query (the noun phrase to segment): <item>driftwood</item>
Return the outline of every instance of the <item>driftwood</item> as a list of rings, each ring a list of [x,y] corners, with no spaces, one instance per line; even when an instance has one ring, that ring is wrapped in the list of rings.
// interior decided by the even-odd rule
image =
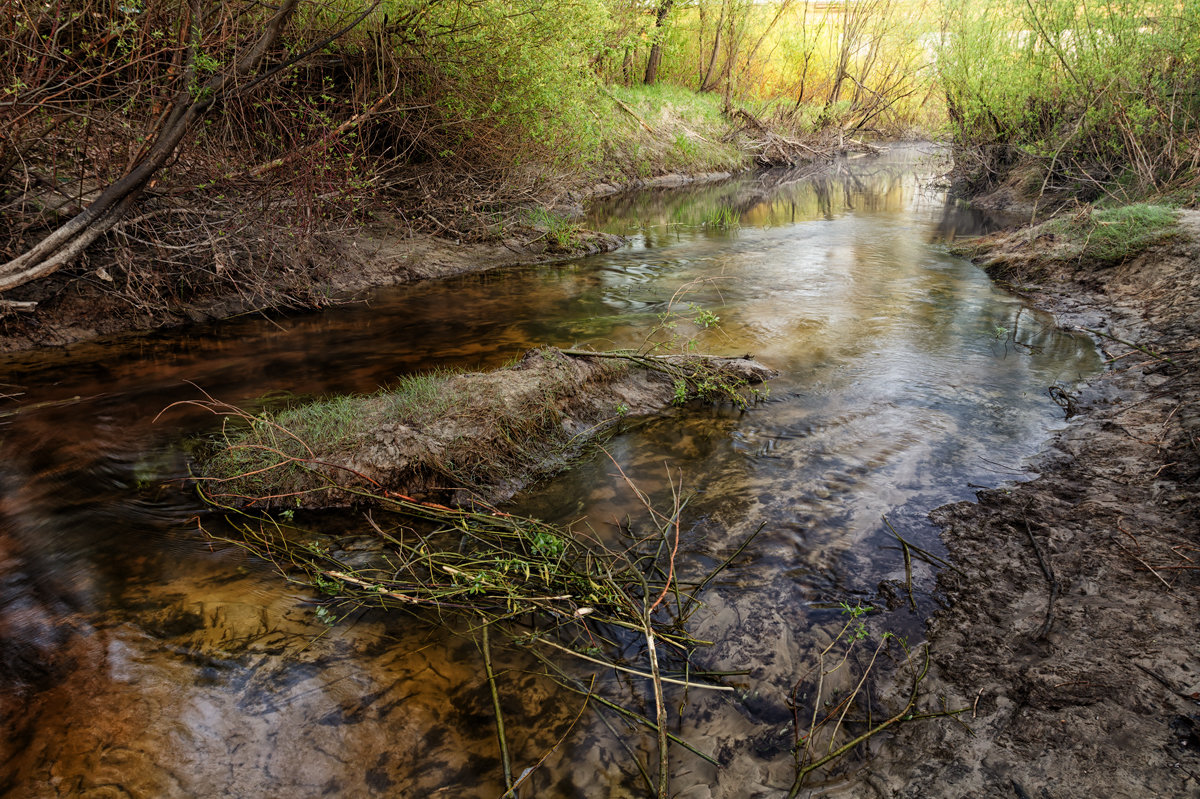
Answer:
[[[745,136],[749,139],[748,148],[753,152],[756,164],[765,167],[793,167],[820,161],[827,161],[857,153],[875,155],[881,154],[883,149],[857,139],[845,138],[843,131],[838,131],[836,141],[823,142],[817,141],[806,142],[782,134],[744,108],[736,111],[732,116],[742,124],[730,136]]]

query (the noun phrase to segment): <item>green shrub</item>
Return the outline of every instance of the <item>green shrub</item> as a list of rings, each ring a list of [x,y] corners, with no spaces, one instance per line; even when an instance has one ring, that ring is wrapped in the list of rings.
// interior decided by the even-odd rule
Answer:
[[[1194,156],[1200,141],[1200,4],[1160,0],[1088,0],[943,0],[943,16],[949,28],[941,37],[937,65],[947,100],[951,129],[957,144],[969,148],[996,148],[986,168],[1001,171],[1015,163],[1032,161],[1038,168],[1037,190],[1049,186],[1088,187],[1096,197],[1106,191],[1133,198],[1186,182],[1195,172]]]

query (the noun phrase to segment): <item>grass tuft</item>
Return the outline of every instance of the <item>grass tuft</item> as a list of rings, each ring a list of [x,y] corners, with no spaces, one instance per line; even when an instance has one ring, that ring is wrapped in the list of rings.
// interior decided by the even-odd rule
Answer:
[[[1059,217],[1046,223],[1042,232],[1065,238],[1067,250],[1066,259],[1079,258],[1101,264],[1117,264],[1133,258],[1150,247],[1172,239],[1177,233],[1178,211],[1167,206],[1139,203],[1106,209],[1091,209],[1083,213],[1068,217]]]

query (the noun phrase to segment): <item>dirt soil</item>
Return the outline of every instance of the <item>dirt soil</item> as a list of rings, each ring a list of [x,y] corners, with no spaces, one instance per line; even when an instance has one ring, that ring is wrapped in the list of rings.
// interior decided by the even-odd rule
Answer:
[[[260,276],[258,285],[249,289],[235,280],[208,279],[208,285],[185,299],[160,299],[152,302],[140,300],[135,282],[139,267],[121,265],[117,253],[96,253],[87,265],[77,265],[14,292],[12,299],[37,302],[32,311],[0,308],[0,353],[60,346],[104,336],[166,328],[282,308],[305,309],[361,300],[368,289],[515,266],[558,262],[616,249],[624,242],[618,235],[579,230],[569,244],[561,245],[551,238],[547,229],[523,228],[501,241],[463,242],[411,231],[398,222],[382,220],[366,228],[339,233],[323,234],[296,253],[291,266]]]
[[[985,240],[976,259],[994,276],[1056,314],[1061,325],[1099,331],[1098,344],[1112,360],[1109,370],[1061,401],[1074,415],[1033,467],[1041,476],[1032,482],[979,492],[978,502],[944,506],[933,513],[958,572],[943,569],[938,582],[944,605],[932,621],[930,635],[935,669],[926,687],[949,708],[967,708],[962,725],[946,721],[907,724],[859,774],[863,796],[1047,798],[1051,797],[1200,797],[1200,394],[1200,212],[1184,212],[1179,239],[1109,268],[1055,260],[1047,242],[1030,242],[1024,230]]]
[[[661,412],[683,399],[695,399],[701,381],[721,382],[735,390],[773,377],[774,371],[750,359],[701,356],[639,356],[635,362],[621,357],[571,354],[549,347],[530,351],[517,363],[504,369],[434,378],[433,387],[411,400],[385,393],[348,399],[338,406],[338,417],[353,420],[349,429],[322,419],[314,425],[290,424],[287,413],[272,421],[259,420],[213,449],[199,464],[201,486],[219,503],[259,507],[326,508],[351,505],[373,497],[398,494],[460,505],[501,503],[535,480],[560,471],[590,443],[637,418]],[[331,430],[319,439],[310,432]]]
[[[96,248],[80,263],[8,293],[1,299],[36,303],[35,309],[0,307],[0,353],[63,346],[98,337],[161,329],[266,311],[308,310],[332,304],[360,301],[370,289],[516,266],[561,262],[619,248],[625,241],[614,234],[576,229],[565,243],[548,228],[534,224],[511,229],[505,238],[467,241],[415,231],[401,220],[378,214],[374,222],[357,229],[321,233],[300,244],[283,259],[259,258],[269,265],[254,272],[252,280],[222,272],[220,262],[196,264],[186,297],[171,296],[171,278],[152,277],[157,261],[152,253]],[[644,188],[674,188],[726,180],[730,172],[704,172],[692,174],[673,173],[560,191],[550,212],[565,220],[582,216],[584,204],[591,199]]]

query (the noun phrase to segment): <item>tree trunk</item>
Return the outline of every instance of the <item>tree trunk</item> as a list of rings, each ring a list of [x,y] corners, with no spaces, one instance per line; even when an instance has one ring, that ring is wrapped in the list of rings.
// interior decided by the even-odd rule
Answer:
[[[654,39],[651,48],[645,72],[644,81],[645,85],[653,85],[657,80],[657,75],[661,60],[662,48],[662,38],[667,17],[673,5],[674,0],[661,0],[657,10]]]
[[[701,80],[699,91],[711,91],[713,87],[710,82],[720,50],[722,29],[724,27],[726,7],[727,0],[722,5],[715,29],[713,45],[707,67]]]

